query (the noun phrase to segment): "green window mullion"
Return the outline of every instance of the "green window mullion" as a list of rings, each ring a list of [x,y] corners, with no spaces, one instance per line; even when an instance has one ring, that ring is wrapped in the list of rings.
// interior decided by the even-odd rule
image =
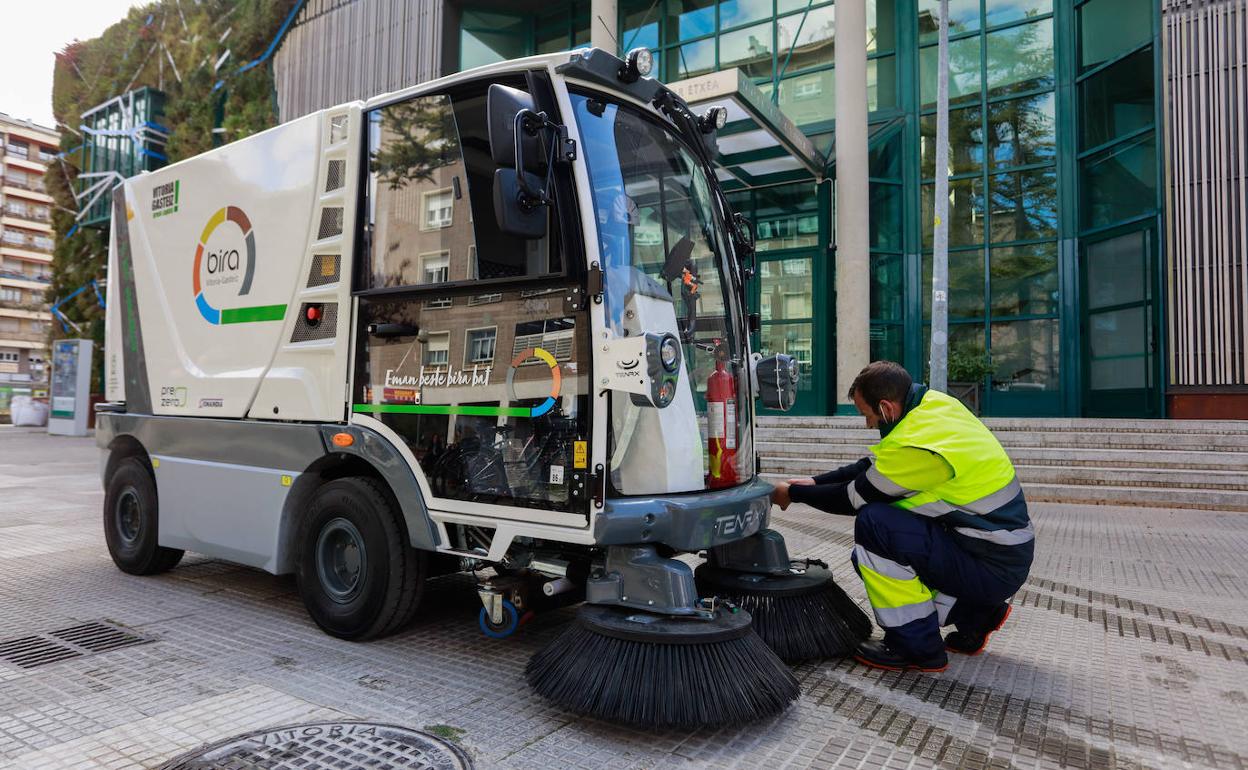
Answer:
[[[1050,162],[1036,163],[1017,166],[999,166],[994,168],[990,171],[989,176],[999,176],[1004,174],[1022,172],[1052,169],[1056,167],[1056,160]]]
[[[1055,17],[1051,11],[1050,13],[1031,17],[1026,17],[984,29],[985,34],[998,31],[1004,30],[1052,19]]]
[[[1082,161],[1089,157],[1105,152],[1112,149],[1116,146],[1141,137],[1155,130],[1155,125],[1151,123],[1092,148],[1080,152],[1075,156],[1078,160]]]
[[[1045,88],[1033,89],[1025,91],[1013,92],[987,98],[987,104],[992,105],[1015,100],[1020,100],[1052,93],[1056,90],[1050,86]]]
[[[1079,75],[1075,79],[1075,84],[1077,85],[1097,74],[1109,68],[1127,58],[1153,45],[1154,40],[1150,39],[1148,41],[1139,45],[1134,48],[1106,61],[1087,71]]]
[[[982,190],[984,215],[983,220],[983,234],[981,302],[985,319],[984,334],[984,350],[991,357],[991,326],[988,320],[991,307],[991,284],[990,280],[991,266],[992,218],[992,195],[989,172],[991,165],[989,137],[990,112],[987,105],[987,97],[990,91],[987,63],[988,57],[988,32],[984,28],[987,12],[987,0],[981,0],[980,35],[980,93],[981,131],[984,138],[984,162],[980,171],[982,175]]]

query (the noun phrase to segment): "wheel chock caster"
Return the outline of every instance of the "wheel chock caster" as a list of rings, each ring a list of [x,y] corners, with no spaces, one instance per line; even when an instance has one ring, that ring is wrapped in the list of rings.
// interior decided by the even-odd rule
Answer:
[[[506,594],[498,585],[484,584],[478,587],[478,594],[483,606],[479,614],[479,627],[486,636],[497,639],[506,638],[515,632],[520,623],[520,614],[514,601],[505,598]]]
[[[517,629],[520,623],[519,613],[514,605],[506,599],[500,599],[499,607],[501,618],[497,622],[491,615],[491,611],[483,607],[479,614],[479,626],[482,632],[488,637],[496,639],[503,639],[513,634]]]

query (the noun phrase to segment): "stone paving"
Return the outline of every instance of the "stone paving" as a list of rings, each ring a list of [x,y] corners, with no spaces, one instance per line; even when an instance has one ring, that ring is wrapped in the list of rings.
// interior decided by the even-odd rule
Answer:
[[[571,618],[571,609],[541,616],[508,641],[487,640],[476,627],[477,602],[470,579],[440,579],[416,626],[399,635],[366,645],[343,642],[321,634],[304,614],[291,579],[188,554],[178,569],[156,578],[129,577],[113,567],[102,540],[97,452],[91,440],[53,437],[0,426],[0,768],[153,768],[184,751],[251,730],[317,720],[367,719],[431,732],[454,739],[479,767],[528,768],[585,767],[1123,768],[1246,767],[1248,748],[1248,514],[1033,505],[1039,543],[1032,579],[1015,599],[1016,611],[983,656],[955,658],[942,675],[880,674],[844,660],[799,666],[803,696],[786,714],[739,729],[650,733],[568,716],[531,694],[521,677],[525,662]],[[851,520],[796,507],[772,517],[794,551],[833,563],[839,582],[865,607],[863,589],[847,563]],[[60,650],[65,658],[27,669],[2,658],[6,643],[22,638],[23,649]]]

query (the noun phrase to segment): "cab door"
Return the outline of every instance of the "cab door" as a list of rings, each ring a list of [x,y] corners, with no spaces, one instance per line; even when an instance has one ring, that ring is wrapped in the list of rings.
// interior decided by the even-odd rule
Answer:
[[[588,314],[568,298],[581,278],[571,266],[584,263],[575,221],[558,203],[572,200],[569,179],[556,178],[546,237],[528,241],[500,232],[493,209],[494,164],[490,156],[486,112],[487,81],[380,105],[366,113],[368,170],[361,195],[364,224],[356,282],[358,317],[352,411],[357,420],[376,419],[395,432],[413,453],[434,509],[574,526],[586,525],[587,451],[589,437]],[[538,76],[506,83],[529,91],[546,87]]]

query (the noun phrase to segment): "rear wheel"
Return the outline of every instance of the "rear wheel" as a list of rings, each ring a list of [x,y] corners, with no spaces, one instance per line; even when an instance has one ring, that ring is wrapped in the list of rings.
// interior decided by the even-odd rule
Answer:
[[[395,632],[412,620],[422,598],[428,566],[428,555],[409,546],[399,514],[384,488],[372,478],[352,477],[328,482],[317,491],[299,531],[297,579],[304,605],[318,626],[330,635],[349,640],[365,640]]]
[[[106,493],[103,516],[105,539],[110,555],[117,566],[126,573],[137,575],[151,575],[169,570],[179,562],[184,551],[158,546],[158,500],[155,481],[146,463],[138,457],[130,457],[120,461],[110,480]]]

